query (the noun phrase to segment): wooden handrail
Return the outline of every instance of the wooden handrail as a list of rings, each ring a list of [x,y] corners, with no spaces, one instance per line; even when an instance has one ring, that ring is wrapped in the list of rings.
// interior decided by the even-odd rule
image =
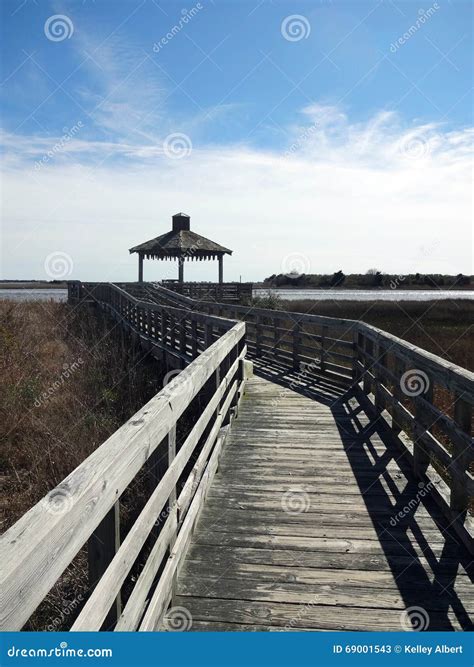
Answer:
[[[176,455],[170,457],[167,468],[126,538],[106,568],[72,629],[98,630],[106,619],[123,583],[164,507],[176,492],[176,486],[197,447],[201,450],[197,462],[188,475],[190,482],[172,507],[146,565],[146,576],[139,579],[140,585],[125,607],[123,619],[118,618],[118,630],[137,626],[145,610],[148,590],[169,547],[176,556],[176,551],[185,547],[192,520],[196,516],[215,467],[225,431],[221,425],[228,419],[236,393],[240,393],[243,380],[242,364],[246,353],[244,323],[174,308],[166,308],[137,300],[115,285],[103,284],[82,294],[122,320],[125,325],[151,345],[159,344],[188,357],[187,366],[139,411],[110,437],[39,503],[32,508],[0,538],[0,549],[2,602],[0,608],[0,629],[20,630],[79,551],[101,525],[140,470],[153,456],[158,447],[174,430],[184,412],[197,396],[202,396],[202,410]],[[51,512],[51,500],[59,495],[67,498],[67,511],[62,513]],[[222,367],[228,369],[209,397],[208,382]],[[160,587],[164,601],[169,596],[171,583],[168,579]],[[198,332],[199,346],[189,344],[193,331]],[[165,310],[175,318],[173,326],[164,317]],[[218,336],[215,341],[204,333],[205,328]],[[155,595],[154,602],[161,608],[165,603]],[[184,334],[185,349],[176,334]]]

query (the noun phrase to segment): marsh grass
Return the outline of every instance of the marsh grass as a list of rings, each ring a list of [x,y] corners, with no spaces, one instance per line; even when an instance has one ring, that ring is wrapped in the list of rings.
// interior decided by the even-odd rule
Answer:
[[[0,301],[0,365],[2,380],[0,387],[0,472],[3,483],[2,502],[0,507],[1,529],[5,530],[50,490],[58,484],[111,434],[160,389],[160,373],[155,362],[138,350],[126,345],[117,326],[111,321],[83,306],[75,310],[63,303],[20,302]]]

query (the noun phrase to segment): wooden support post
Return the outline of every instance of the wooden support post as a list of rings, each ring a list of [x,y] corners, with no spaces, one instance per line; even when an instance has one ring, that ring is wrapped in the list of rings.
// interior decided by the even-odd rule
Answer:
[[[364,338],[365,342],[364,349],[365,354],[364,357],[364,365],[363,386],[363,390],[367,395],[370,394],[371,390],[372,383],[369,374],[369,368],[371,368],[373,362],[366,355],[373,356],[373,341],[365,337]]]
[[[187,335],[186,328],[186,318],[184,317],[180,319],[179,324],[180,329],[179,332],[179,338],[180,352],[185,355],[187,350],[186,339]]]
[[[143,256],[140,252],[138,255],[138,282],[142,283],[143,281]]]
[[[353,338],[353,360],[352,377],[355,384],[359,384],[362,377],[362,372],[359,364],[362,360],[361,350],[363,350],[363,343],[364,339],[361,333],[355,328]]]
[[[400,385],[402,376],[404,372],[405,367],[401,359],[397,355],[395,358],[395,367],[394,372],[396,380],[393,390],[393,394],[396,400],[397,401],[392,410],[392,431],[397,436],[402,430],[398,415],[401,411],[399,405],[401,405],[403,396]]]
[[[146,314],[146,331],[147,335],[151,340],[152,336],[152,311],[149,309],[147,309]]]
[[[168,324],[170,336],[170,339],[169,343],[170,347],[174,349],[176,346],[176,329],[175,331],[176,324],[176,320],[174,315],[170,313],[168,316]]]
[[[469,496],[467,491],[466,472],[470,463],[469,447],[458,441],[453,443],[452,459],[457,470],[462,471],[462,473],[457,475],[453,472],[451,480],[450,509],[457,515],[466,512],[469,502]],[[463,399],[462,395],[456,394],[454,408],[454,419],[458,426],[470,437],[472,428],[472,410],[470,404]]]
[[[293,369],[299,370],[301,350],[301,333],[302,329],[301,322],[297,321],[293,328],[293,337],[292,335],[293,343],[292,357],[293,359]]]
[[[205,323],[205,347],[206,349],[212,345],[213,341],[213,325],[209,323]]]
[[[191,322],[191,338],[192,358],[195,359],[198,355],[198,327],[197,320],[193,319]]]
[[[423,405],[423,399],[432,404],[434,390],[432,380],[429,378],[426,392],[421,395],[414,398],[415,404],[415,423],[413,435],[414,446],[413,447],[413,464],[415,476],[419,478],[423,479],[430,462],[430,456],[422,442],[421,438],[431,424],[432,418]]]
[[[259,356],[261,355],[261,348],[262,340],[261,342],[262,334],[262,329],[261,320],[259,315],[255,315],[255,341],[256,355]]]
[[[120,501],[118,500],[109,511],[88,540],[88,570],[89,586],[92,591],[105,572],[120,546]],[[120,616],[121,612],[121,600],[119,595],[112,606],[104,622],[104,627],[107,631],[114,625]]]
[[[160,312],[160,341],[164,344],[166,344],[167,330],[167,314],[165,309],[161,307]]]
[[[218,258],[218,280],[219,284],[222,284],[223,282],[223,255],[220,255]]]
[[[273,317],[273,339],[274,343],[273,348],[273,353],[276,358],[278,355],[278,321],[276,317]]]
[[[184,283],[184,258],[180,257],[178,260],[178,279],[180,283]]]
[[[384,406],[383,396],[383,392],[381,386],[385,381],[384,375],[382,370],[375,366],[374,368],[375,384],[374,390],[375,400],[375,406],[378,410],[382,411]],[[386,365],[386,351],[385,347],[381,343],[377,347],[376,362],[384,369]]]
[[[320,356],[320,368],[323,373],[326,371],[326,350],[325,352],[326,344],[326,340],[328,332],[328,327],[323,324],[321,332],[321,340],[320,347],[321,345]]]

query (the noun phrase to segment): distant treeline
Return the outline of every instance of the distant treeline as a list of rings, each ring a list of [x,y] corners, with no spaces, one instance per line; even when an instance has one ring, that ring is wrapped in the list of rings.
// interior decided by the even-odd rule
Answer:
[[[372,269],[363,274],[346,274],[341,270],[331,274],[274,274],[264,279],[264,286],[271,287],[326,288],[331,287],[358,288],[374,288],[381,287],[394,289],[398,287],[415,288],[466,288],[473,284],[472,276],[460,274],[455,276],[442,274],[420,274],[420,273],[401,275],[384,273],[376,269]]]

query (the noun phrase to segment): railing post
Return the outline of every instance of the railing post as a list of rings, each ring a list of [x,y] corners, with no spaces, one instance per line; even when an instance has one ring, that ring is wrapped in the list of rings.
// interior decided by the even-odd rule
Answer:
[[[360,368],[359,363],[360,361],[362,364],[362,356],[360,352],[363,347],[363,341],[364,339],[362,334],[356,327],[353,334],[353,360],[352,377],[355,384],[359,384],[362,376],[362,372]]]
[[[255,344],[256,356],[260,356],[261,354],[261,345],[262,329],[261,322],[259,314],[255,315]]]
[[[450,508],[456,515],[466,511],[469,503],[469,497],[467,491],[466,476],[466,472],[470,463],[469,448],[460,441],[453,442],[452,461],[455,465],[451,473],[451,481]],[[455,393],[454,415],[454,419],[459,428],[471,437],[472,417],[472,412],[470,404],[461,397],[463,396]]]
[[[167,334],[167,314],[165,308],[162,307],[160,310],[160,334],[161,342],[162,344],[166,344]]]
[[[368,395],[371,391],[371,379],[369,376],[369,369],[372,362],[371,359],[368,359],[368,355],[373,356],[373,341],[364,336],[364,342],[365,340],[364,349],[364,363],[363,386],[363,391]]]
[[[206,323],[205,326],[205,345],[206,349],[210,347],[212,345],[213,341],[213,325],[210,323]]]
[[[170,337],[170,346],[173,350],[175,348],[176,340],[176,333],[175,329],[176,325],[176,320],[174,314],[170,313],[168,316],[169,327]]]
[[[184,315],[179,321],[179,345],[181,354],[186,355],[187,348],[186,341],[186,318]]]
[[[105,572],[120,546],[120,501],[118,500],[105,516],[90,537],[88,541],[88,575],[89,585],[91,592]],[[107,616],[104,622],[105,629],[109,629],[115,624],[121,613],[121,600],[120,595],[118,595]]]
[[[430,427],[430,417],[423,405],[423,400],[432,403],[434,390],[431,378],[429,378],[426,389],[423,395],[415,397],[415,418],[413,454],[413,464],[415,476],[419,478],[423,478],[430,462],[430,457],[421,439],[424,434]]]
[[[146,312],[146,320],[147,324],[146,331],[148,337],[150,338],[154,337],[152,335],[152,311],[148,308]]]
[[[404,370],[404,365],[399,357],[395,353],[395,365],[394,369],[395,379],[395,385],[393,389],[393,394],[396,401],[393,407],[392,414],[392,430],[394,435],[398,436],[402,429],[401,424],[399,421],[399,414],[401,410],[400,406],[402,402],[401,380]]]
[[[273,316],[273,340],[274,342],[273,353],[276,358],[278,355],[278,339],[279,335],[278,330],[278,321],[279,321],[276,316]]]
[[[328,331],[328,327],[325,325],[323,325],[321,330],[320,353],[320,369],[323,374],[326,369],[326,361],[325,344],[325,340],[327,337]]]
[[[191,338],[192,358],[195,359],[198,355],[198,325],[196,319],[192,319],[191,324]]]
[[[378,410],[382,411],[384,406],[383,395],[381,385],[385,380],[383,370],[386,366],[386,349],[380,342],[377,347],[377,352],[374,364],[379,364],[381,368],[375,365],[374,366],[375,388],[374,386],[375,406]]]
[[[301,323],[299,320],[295,322],[293,329],[293,369],[297,370],[299,369],[301,350],[301,332],[302,328]]]

